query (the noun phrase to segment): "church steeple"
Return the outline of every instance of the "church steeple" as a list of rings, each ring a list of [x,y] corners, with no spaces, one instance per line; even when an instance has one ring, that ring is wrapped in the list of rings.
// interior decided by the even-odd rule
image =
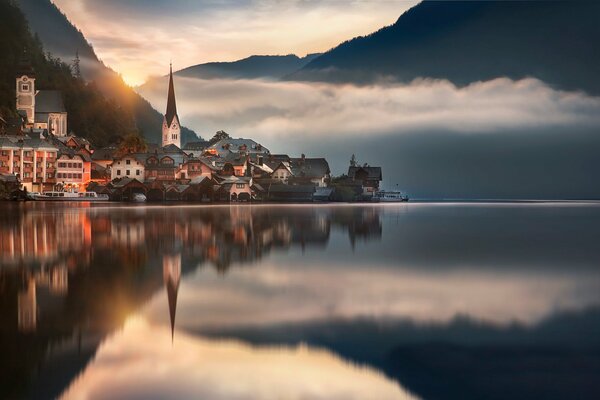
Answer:
[[[165,117],[169,126],[170,126],[172,122],[174,117],[177,117],[176,101],[174,88],[172,68],[172,64],[170,64],[170,70],[169,85],[168,94],[167,107]]]
[[[172,67],[170,63],[169,84],[166,113],[164,117],[162,133],[163,133],[162,142],[163,147],[174,143],[177,147],[181,147],[180,134],[179,119],[177,113],[175,94]]]

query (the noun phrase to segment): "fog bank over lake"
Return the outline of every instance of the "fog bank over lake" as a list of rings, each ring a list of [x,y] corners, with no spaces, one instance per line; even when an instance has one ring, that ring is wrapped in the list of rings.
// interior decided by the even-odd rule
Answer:
[[[420,80],[408,85],[386,82],[369,86],[337,85],[318,83],[277,82],[258,80],[206,80],[176,77],[176,90],[181,120],[207,139],[222,128],[234,137],[251,137],[265,145],[274,153],[305,154],[327,157],[335,175],[345,172],[351,154],[356,154],[359,161],[384,167],[384,188],[400,187],[414,198],[498,198],[559,199],[600,198],[600,188],[596,184],[600,169],[600,158],[595,150],[600,144],[600,99],[582,93],[558,91],[535,79],[516,81],[501,79],[458,87],[446,81]],[[158,110],[163,109],[167,81],[163,79],[137,88]]]

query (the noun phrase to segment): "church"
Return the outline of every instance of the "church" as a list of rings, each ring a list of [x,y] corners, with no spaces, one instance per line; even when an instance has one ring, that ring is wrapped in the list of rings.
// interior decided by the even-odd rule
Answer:
[[[46,130],[55,136],[62,137],[66,136],[68,132],[67,125],[67,112],[64,105],[61,92],[54,90],[36,90],[35,83],[36,79],[34,70],[26,56],[24,56],[19,65],[16,80],[16,108],[25,120],[27,128]]]
[[[172,144],[181,149],[181,132],[179,120],[177,113],[177,111],[173,79],[172,64],[170,68],[168,95],[166,112],[164,117],[162,129],[162,147],[164,147]]]

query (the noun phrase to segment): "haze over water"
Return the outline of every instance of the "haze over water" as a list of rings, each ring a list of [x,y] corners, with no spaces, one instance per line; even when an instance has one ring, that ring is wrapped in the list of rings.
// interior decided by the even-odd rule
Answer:
[[[414,203],[394,205],[124,206],[112,205],[6,204],[0,210],[0,398],[158,398],[463,399],[598,398],[600,389],[600,289],[600,204],[591,203]]]

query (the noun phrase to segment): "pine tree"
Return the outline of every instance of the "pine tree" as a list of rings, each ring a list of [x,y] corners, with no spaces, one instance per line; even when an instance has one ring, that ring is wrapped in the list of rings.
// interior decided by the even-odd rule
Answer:
[[[73,60],[73,64],[72,67],[74,78],[81,79],[80,59],[79,57],[78,50],[76,52],[75,59]]]

